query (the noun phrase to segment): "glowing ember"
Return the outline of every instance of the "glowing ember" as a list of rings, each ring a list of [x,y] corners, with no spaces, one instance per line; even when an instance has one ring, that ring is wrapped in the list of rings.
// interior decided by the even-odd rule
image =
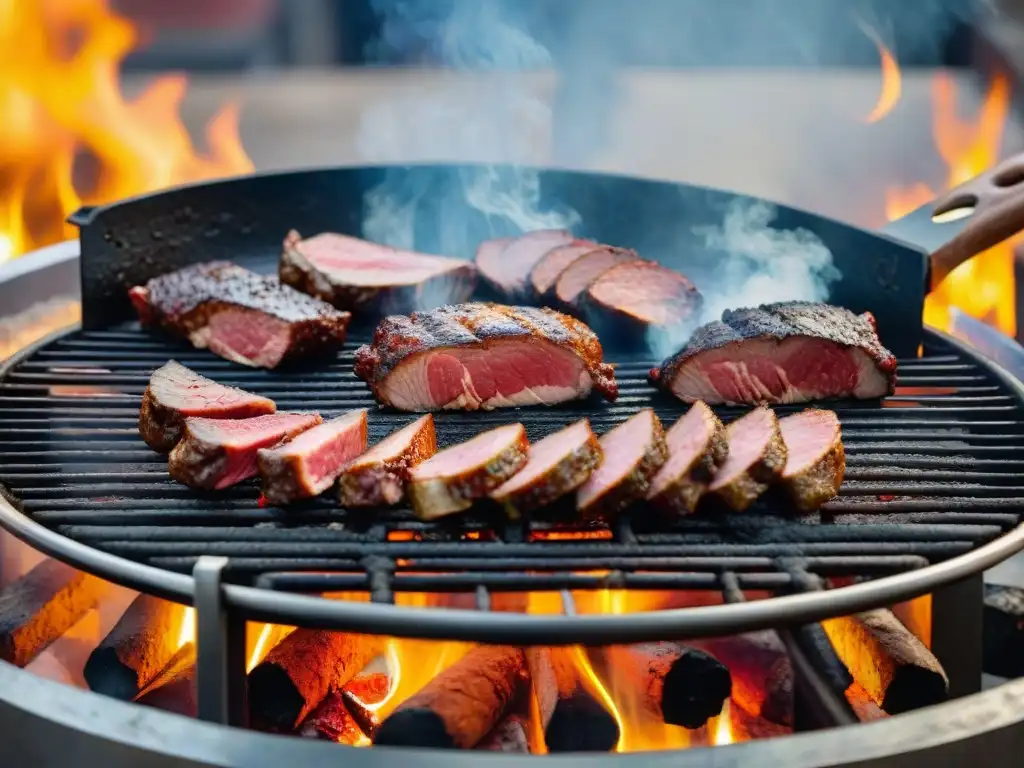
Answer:
[[[872,111],[863,119],[867,123],[874,123],[880,120],[890,113],[900,99],[902,88],[902,81],[900,69],[894,56],[884,44],[876,31],[862,22],[858,24],[879,50],[882,82],[882,86],[878,100]]]

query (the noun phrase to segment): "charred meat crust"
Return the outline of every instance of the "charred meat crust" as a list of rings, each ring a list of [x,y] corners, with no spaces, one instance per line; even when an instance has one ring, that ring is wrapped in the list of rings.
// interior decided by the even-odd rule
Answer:
[[[148,387],[144,394],[139,414],[138,427],[141,437],[148,446],[159,453],[168,453],[180,441],[184,428],[185,417],[176,409],[161,405]]]
[[[814,511],[836,496],[845,474],[845,450],[841,440],[834,443],[823,457],[809,470],[784,481],[786,486],[798,509],[802,511]]]
[[[773,415],[771,426],[771,436],[763,452],[752,464],[743,471],[736,474],[731,481],[713,489],[712,492],[719,497],[734,510],[741,512],[749,508],[781,473],[786,463],[787,451],[777,419]]]
[[[621,481],[608,487],[587,506],[579,510],[582,520],[591,522],[611,519],[633,502],[646,496],[651,480],[656,472],[667,459],[668,451],[663,427],[657,416],[652,413],[653,428],[651,441],[640,460]]]
[[[381,461],[356,459],[342,474],[339,480],[339,500],[342,507],[366,507],[398,504],[405,496],[410,469],[435,454],[437,449],[436,434],[433,417],[428,414],[405,450],[400,454]]]
[[[584,362],[596,388],[607,400],[614,401],[618,394],[613,367],[603,361],[603,350],[598,338],[589,327],[576,319],[547,308],[517,307],[488,303],[475,302],[459,305],[447,305],[433,310],[385,318],[376,329],[371,344],[361,346],[355,354],[355,373],[370,385],[379,398],[378,385],[404,360],[416,354],[447,347],[474,345],[485,346],[500,339],[535,336],[572,351]]]
[[[692,465],[681,473],[661,492],[651,498],[653,504],[667,512],[683,516],[693,513],[718,468],[725,462],[729,451],[725,427],[715,414],[710,412],[713,427],[706,445]]]

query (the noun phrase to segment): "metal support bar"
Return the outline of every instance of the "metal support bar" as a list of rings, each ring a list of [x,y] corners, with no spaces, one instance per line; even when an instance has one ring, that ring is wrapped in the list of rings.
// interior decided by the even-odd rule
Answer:
[[[932,597],[932,650],[948,675],[950,698],[957,698],[979,692],[981,688],[983,643],[983,574],[979,572],[965,579],[948,585],[935,591]]]
[[[198,561],[193,571],[195,582],[195,606],[197,614],[197,707],[199,719],[215,723],[242,727],[246,725],[247,717],[246,686],[246,623],[244,619],[228,610],[224,600],[222,585],[223,572],[228,563],[228,558],[203,556]]]

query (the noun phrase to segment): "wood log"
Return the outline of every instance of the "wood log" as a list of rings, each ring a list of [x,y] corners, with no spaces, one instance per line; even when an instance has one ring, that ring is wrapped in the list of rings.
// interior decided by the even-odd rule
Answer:
[[[731,674],[732,684],[731,699],[733,704],[743,708],[750,715],[784,726],[793,726],[794,698],[792,665],[782,641],[774,631],[767,630],[726,637],[689,640],[686,644],[709,654],[727,666]]]
[[[380,726],[373,742],[379,745],[469,749],[474,747],[506,714],[514,698],[526,681],[526,664],[523,651],[517,648],[494,646],[476,647],[453,665],[435,677],[418,692],[401,704]]]
[[[340,691],[333,691],[313,710],[300,726],[298,732],[303,737],[325,740],[352,746],[369,744],[369,740],[346,707]]]
[[[22,668],[44,649],[68,630],[99,603],[100,599],[109,591],[109,585],[105,582],[54,559],[46,559],[0,591],[0,659]]]
[[[530,754],[529,737],[529,718],[517,713],[511,713],[496,725],[484,738],[476,748],[478,750],[525,754]]]
[[[194,643],[186,643],[175,654],[166,666],[139,696],[136,700],[138,704],[189,717],[197,716],[196,670],[195,661],[196,656]]]
[[[861,685],[873,701],[889,714],[896,714],[945,701],[948,697],[948,679],[937,659],[914,634],[901,624],[890,610],[879,609],[851,616],[827,620],[821,623],[836,653],[857,683]]]
[[[330,690],[342,687],[382,650],[382,641],[376,637],[318,630],[297,629],[271,650],[248,675],[248,696],[250,724],[260,730],[291,732],[327,695]]]
[[[381,723],[377,707],[390,693],[391,679],[387,671],[386,663],[382,657],[377,657],[362,671],[344,686],[341,693],[347,709],[364,733],[372,738]]]
[[[664,723],[695,729],[705,725],[710,718],[719,714],[732,689],[732,680],[729,669],[714,657],[698,649],[674,643],[665,642],[622,646],[611,646],[603,650],[606,663],[632,682],[630,687],[640,692],[642,708]]]
[[[863,687],[855,682],[845,691],[845,696],[858,720],[862,722],[868,722],[889,717],[871,698]]]
[[[984,600],[984,632],[983,671],[988,674],[1011,678],[1024,677],[1024,590],[1013,587],[994,585],[985,585]]]
[[[84,667],[84,676],[90,690],[123,700],[133,700],[167,665],[179,647],[179,636],[185,608],[178,604],[148,595],[140,595],[131,604],[114,627],[90,655]]]
[[[537,700],[540,722],[544,730],[544,741],[548,752],[607,752],[614,748],[620,737],[618,724],[613,715],[583,684],[572,654],[585,652],[581,649],[565,648],[531,648],[526,652],[533,689]]]

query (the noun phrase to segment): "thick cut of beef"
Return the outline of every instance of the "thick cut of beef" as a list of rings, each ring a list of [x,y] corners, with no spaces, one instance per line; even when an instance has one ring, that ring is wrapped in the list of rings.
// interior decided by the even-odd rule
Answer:
[[[787,452],[774,411],[765,407],[759,407],[729,424],[726,430],[728,445],[728,456],[716,473],[709,487],[710,491],[718,496],[736,511],[745,511],[768,487],[771,482],[781,473],[786,462]]]
[[[530,281],[534,297],[541,300],[548,300],[553,299],[553,291],[558,278],[565,269],[577,259],[586,254],[601,247],[598,243],[591,241],[578,239],[562,245],[557,246],[546,252],[533,267],[530,273]]]
[[[329,303],[340,309],[354,311],[369,311],[381,314],[401,313],[464,301],[470,297],[476,282],[476,269],[472,263],[463,260],[404,251],[335,233],[323,233],[305,240],[294,230],[285,238],[279,269],[281,282]]]
[[[423,520],[431,520],[468,509],[476,499],[485,497],[520,470],[527,463],[527,452],[529,445],[524,427],[517,423],[486,431],[467,441],[444,450],[411,469],[408,491],[415,514]]]
[[[558,276],[554,289],[554,301],[562,308],[571,309],[575,308],[579,296],[593,282],[607,270],[620,263],[640,259],[635,251],[622,248],[604,246],[590,251],[571,262]]]
[[[153,373],[143,396],[138,425],[143,440],[156,451],[166,454],[178,443],[183,433],[185,417],[193,416],[232,419],[247,418],[272,413],[277,409],[272,400],[238,389],[219,384],[196,373],[172,360]]]
[[[602,463],[577,491],[577,508],[584,520],[609,519],[633,502],[645,497],[649,489],[651,479],[666,460],[668,453],[662,425],[652,409],[642,410],[601,436],[599,441],[603,454]]]
[[[253,367],[273,368],[285,361],[334,351],[342,345],[350,316],[326,303],[280,283],[277,277],[260,275],[228,262],[221,261],[198,264],[152,279],[145,285],[132,288],[129,295],[143,325],[156,326],[185,337],[197,348],[206,348],[231,361]]]
[[[354,459],[367,449],[367,411],[363,409],[350,412],[305,431],[290,441],[272,448],[260,449],[257,453],[258,470],[262,478],[262,493],[269,503],[281,505],[318,495],[330,487],[348,462]]]
[[[837,495],[845,474],[845,455],[838,416],[830,410],[809,409],[800,413],[788,416],[779,421],[781,434],[787,449],[787,460],[780,476],[798,508],[805,511],[814,510]]]
[[[876,398],[894,393],[897,363],[892,354],[879,342],[873,316],[868,313],[857,315],[841,307],[809,302],[786,302],[723,312],[722,320],[707,324],[696,331],[684,348],[651,372],[651,381],[689,403],[700,399],[712,404],[795,403],[832,397]]]
[[[475,262],[481,277],[500,297],[512,301],[524,300],[530,297],[531,286],[529,281],[530,273],[536,263],[551,249],[573,241],[572,233],[561,229],[532,231],[517,238],[485,241],[478,247]]]
[[[699,401],[665,433],[669,457],[651,481],[648,497],[658,507],[680,515],[686,515],[694,512],[699,501],[716,471],[725,461],[729,451],[725,428],[711,409],[704,403]]]
[[[169,455],[169,472],[172,478],[190,487],[203,490],[223,489],[257,475],[257,451],[281,442],[321,423],[321,417],[314,413],[279,413],[238,420],[191,417],[186,419],[184,435]]]
[[[532,444],[528,452],[528,462],[519,472],[491,493],[493,499],[502,504],[512,518],[543,506],[578,488],[602,461],[602,450],[597,437],[593,432],[587,419],[583,419]]]
[[[339,479],[340,502],[343,507],[361,507],[391,505],[399,503],[405,496],[410,469],[436,453],[436,434],[432,415],[427,414],[389,436],[345,467]]]
[[[357,350],[355,373],[370,385],[379,402],[406,411],[428,411],[444,409],[484,410],[525,405],[549,405],[588,397],[594,387],[611,401],[618,395],[612,367],[603,362],[603,350],[597,337],[584,323],[552,310],[481,303],[469,303],[383,319],[377,328],[372,343]]]

